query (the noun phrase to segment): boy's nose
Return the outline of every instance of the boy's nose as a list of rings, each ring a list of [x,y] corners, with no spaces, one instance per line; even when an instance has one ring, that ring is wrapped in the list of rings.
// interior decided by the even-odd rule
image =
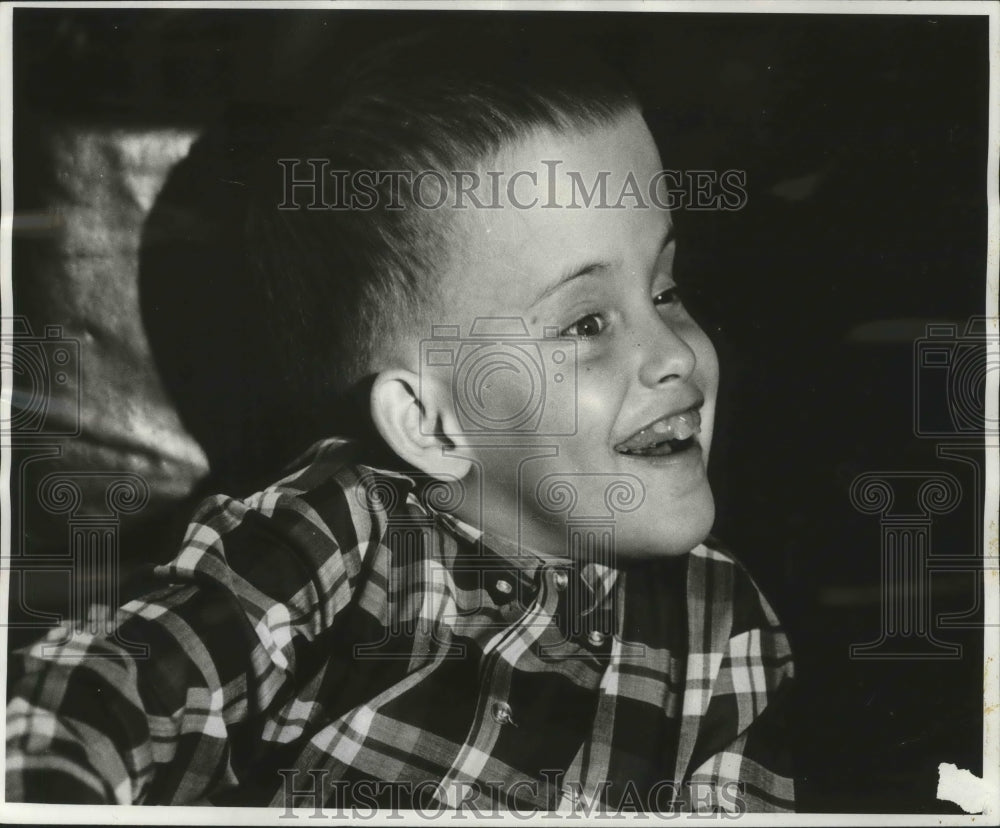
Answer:
[[[640,381],[648,387],[653,387],[671,380],[688,378],[694,370],[696,359],[694,351],[676,329],[666,322],[657,314],[654,322],[645,326],[636,339],[635,347],[641,350]]]

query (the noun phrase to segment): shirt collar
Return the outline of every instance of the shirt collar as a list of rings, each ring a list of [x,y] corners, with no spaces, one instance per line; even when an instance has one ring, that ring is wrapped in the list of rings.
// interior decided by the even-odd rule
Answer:
[[[432,517],[441,529],[460,541],[459,546],[469,549],[472,556],[481,557],[484,567],[497,572],[503,571],[519,583],[518,595],[530,594],[536,589],[540,578],[553,575],[558,571],[564,572],[569,581],[566,590],[569,603],[580,616],[594,618],[608,611],[615,586],[620,574],[618,569],[598,562],[581,562],[567,556],[544,554],[503,537],[476,527],[450,513],[434,507],[432,498],[418,496],[418,483],[411,474],[364,465],[365,472],[395,481],[408,490],[404,496],[408,505]]]
[[[521,582],[537,583],[538,579],[557,572],[563,572],[568,580],[566,590],[569,602],[581,616],[595,615],[610,604],[610,597],[619,573],[615,568],[596,562],[581,563],[567,556],[546,555],[474,526],[449,513],[436,511],[419,502],[419,506],[433,513],[440,526],[457,538],[501,559],[509,565],[510,574]]]

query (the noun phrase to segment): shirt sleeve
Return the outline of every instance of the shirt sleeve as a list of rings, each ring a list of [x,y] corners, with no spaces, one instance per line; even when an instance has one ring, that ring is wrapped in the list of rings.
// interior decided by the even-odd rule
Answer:
[[[233,766],[234,748],[295,681],[296,646],[321,634],[349,601],[361,568],[358,517],[346,502],[331,521],[319,504],[282,490],[271,490],[243,501],[220,497],[205,502],[188,528],[180,555],[155,571],[167,586],[121,608],[96,631],[91,622],[52,629],[45,639],[12,656],[9,671],[7,726],[6,796],[8,801],[83,803],[189,803],[236,784]],[[341,520],[351,520],[351,545],[338,544],[332,528]]]
[[[745,568],[728,555],[711,550],[696,566],[708,585],[698,614],[704,631],[689,657],[684,719],[691,749],[685,788],[686,809],[697,812],[720,811],[731,813],[795,811],[795,797],[789,721],[790,697],[794,687],[794,667],[789,643],[775,613]]]

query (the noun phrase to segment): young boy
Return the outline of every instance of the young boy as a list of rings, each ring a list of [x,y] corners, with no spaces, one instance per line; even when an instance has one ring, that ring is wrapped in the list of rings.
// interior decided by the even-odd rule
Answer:
[[[173,562],[156,570],[163,587],[120,610],[113,635],[57,631],[12,662],[6,788],[9,801],[254,804],[281,807],[452,807],[482,812],[780,810],[795,807],[774,698],[793,674],[789,648],[773,613],[741,565],[706,541],[715,514],[706,472],[719,374],[713,345],[684,308],[671,272],[676,246],[661,160],[632,93],[591,57],[560,61],[499,37],[489,46],[419,39],[384,48],[348,75],[343,92],[320,116],[291,123],[246,182],[248,273],[230,274],[233,290],[255,295],[271,309],[271,330],[254,330],[283,369],[282,403],[300,415],[286,426],[295,439],[322,437],[276,484],[246,498],[213,496],[200,507]],[[356,413],[343,411],[360,387],[368,397],[374,438],[341,438]]]

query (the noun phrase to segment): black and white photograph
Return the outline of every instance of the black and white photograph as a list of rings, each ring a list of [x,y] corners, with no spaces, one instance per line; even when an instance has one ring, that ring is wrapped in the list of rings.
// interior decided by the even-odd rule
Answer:
[[[739,824],[995,824],[1000,817],[1000,382],[1000,71],[1000,3],[887,2],[13,3],[0,8],[0,381],[0,681],[6,686],[4,823],[365,824],[724,821]]]

